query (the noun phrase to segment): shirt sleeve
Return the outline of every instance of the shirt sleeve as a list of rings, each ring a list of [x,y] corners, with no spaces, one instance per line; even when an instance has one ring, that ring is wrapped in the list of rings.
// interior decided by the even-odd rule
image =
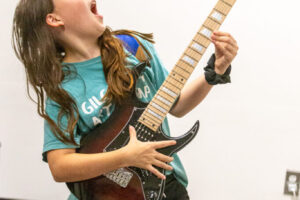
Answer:
[[[66,143],[64,143],[57,138],[52,131],[50,127],[50,126],[46,120],[44,120],[44,141],[42,157],[43,161],[47,162],[47,152],[51,150],[60,149],[78,148],[80,146]],[[57,124],[57,118],[60,108],[61,107],[57,104],[53,103],[47,103],[46,106],[46,112],[53,121]],[[77,131],[77,124],[74,131],[74,137],[77,144],[80,144],[80,136]],[[61,123],[62,127],[67,127],[67,119],[64,115],[61,120]],[[66,132],[65,135],[69,135]]]
[[[151,62],[151,67],[153,68],[155,80],[156,82],[156,90],[158,90],[162,84],[169,74],[168,70],[165,68],[154,47],[153,44],[147,41],[143,40],[143,43],[147,49],[151,54],[152,58],[150,62]],[[174,106],[177,102],[179,98],[179,96],[178,96],[175,101],[173,105]]]
[[[169,73],[165,67],[164,66],[153,45],[153,44],[145,40],[140,40],[145,47],[150,53],[152,57],[152,58],[150,61],[151,67],[154,73],[154,76],[156,88],[158,90],[168,75]]]

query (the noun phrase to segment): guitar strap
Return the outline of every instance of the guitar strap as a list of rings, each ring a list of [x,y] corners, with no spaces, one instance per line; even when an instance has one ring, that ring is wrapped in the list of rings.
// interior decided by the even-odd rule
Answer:
[[[147,56],[146,56],[144,51],[140,44],[139,43],[136,39],[136,38],[130,35],[120,34],[115,36],[122,41],[125,48],[141,62],[147,60]]]

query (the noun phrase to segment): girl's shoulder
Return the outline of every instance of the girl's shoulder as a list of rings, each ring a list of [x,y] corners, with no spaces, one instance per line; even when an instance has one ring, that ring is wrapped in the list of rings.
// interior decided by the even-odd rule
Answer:
[[[121,40],[128,51],[134,55],[138,54],[138,51],[141,46],[147,51],[149,52],[146,52],[151,54],[151,56],[156,53],[154,49],[153,42],[154,44],[153,35],[151,34],[145,34],[135,31],[128,31],[120,30],[122,31],[117,31],[116,37]]]

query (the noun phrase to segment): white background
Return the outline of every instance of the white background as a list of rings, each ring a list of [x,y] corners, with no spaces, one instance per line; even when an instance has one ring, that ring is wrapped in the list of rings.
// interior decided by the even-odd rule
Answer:
[[[220,29],[232,34],[238,42],[240,49],[238,55],[233,63],[232,84],[216,86],[204,101],[184,118],[179,119],[170,117],[172,135],[181,135],[190,128],[198,118],[202,124],[198,135],[191,144],[179,153],[189,177],[188,191],[192,200],[287,200],[291,198],[283,195],[285,174],[287,169],[300,171],[300,127],[300,77],[300,54],[299,0],[280,1],[276,0],[237,0],[236,4]],[[41,161],[41,155],[43,140],[43,124],[36,112],[36,106],[26,97],[24,69],[14,55],[11,46],[11,26],[16,0],[1,1],[0,11],[1,15],[0,80],[0,139],[2,146],[0,153],[0,196],[41,200],[63,200],[69,195],[66,187],[53,181],[47,165]],[[98,11],[104,15],[104,21],[114,29],[124,28],[137,30],[143,32],[151,32],[155,33],[156,48],[168,71],[172,68],[217,1],[201,0],[154,0],[150,1],[140,0],[98,0]],[[190,79],[198,78],[203,72],[203,67],[214,49],[211,45]]]

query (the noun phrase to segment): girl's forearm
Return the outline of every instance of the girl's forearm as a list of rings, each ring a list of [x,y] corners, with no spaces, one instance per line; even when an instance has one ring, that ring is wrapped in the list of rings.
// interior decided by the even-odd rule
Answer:
[[[84,180],[93,178],[104,174],[111,171],[127,166],[126,159],[126,154],[123,148],[110,152],[90,154],[72,153],[64,153],[60,155],[56,152],[55,158],[53,158],[50,167],[53,176],[56,182],[72,182]],[[52,157],[51,156],[52,151],[48,156]]]
[[[189,112],[199,104],[207,95],[213,86],[208,84],[206,80],[204,75],[201,76],[185,86],[182,91],[180,96],[177,102],[170,112],[173,115],[177,117],[182,117]]]

